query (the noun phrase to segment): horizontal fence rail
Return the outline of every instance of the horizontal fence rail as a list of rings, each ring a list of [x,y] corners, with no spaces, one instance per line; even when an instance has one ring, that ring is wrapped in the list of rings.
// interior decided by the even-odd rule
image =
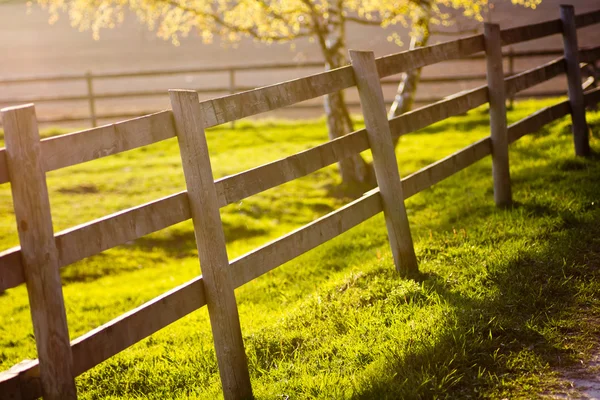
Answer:
[[[374,90],[381,79],[414,68],[463,57],[475,57],[486,48],[487,33],[454,41],[375,59],[367,53],[354,52],[353,56],[361,60],[360,69],[353,65],[257,89],[191,104],[196,125],[182,124],[182,109],[169,110],[113,124],[40,140],[41,169],[45,172],[70,166],[177,137],[181,140],[182,126],[193,126],[197,134],[193,139],[202,139],[203,129],[294,104],[358,85],[362,97],[383,100],[382,93]],[[214,181],[214,206],[219,208],[309,174],[373,147],[373,140],[377,140],[374,129],[396,138],[473,109],[489,102],[499,85],[490,83],[452,96],[404,114],[378,125],[372,115],[372,104],[363,105],[363,113],[371,126],[282,159]],[[212,276],[205,274],[179,286],[71,341],[72,373],[77,376],[186,315],[208,304],[212,325],[211,294]],[[346,205],[314,221],[229,262],[225,267],[224,279],[237,288],[343,233],[383,211],[387,218],[390,205],[381,176],[377,176],[379,186]],[[56,233],[54,239],[59,268],[194,217],[193,191],[184,191]],[[406,199],[438,183],[490,155],[494,156],[496,143],[492,134],[400,180],[399,199]],[[38,360],[21,363],[0,374],[0,399],[32,399],[46,394],[42,388],[46,378]],[[578,68],[567,67],[570,54],[545,64],[503,79],[502,68],[494,72],[505,99],[564,73],[580,73]],[[536,132],[549,123],[574,112],[572,101],[567,100],[541,110],[505,128],[506,143],[513,143],[526,134]],[[0,292],[26,282],[24,271],[27,261],[18,246],[0,253]],[[498,47],[563,32],[563,21],[555,20],[498,32]],[[10,170],[11,160],[6,149],[0,149],[0,184],[19,176]],[[600,22],[600,11],[574,16],[572,22],[579,28]],[[580,62],[593,63],[600,59],[600,51],[597,47],[579,51]],[[600,88],[582,92],[584,107],[600,103]],[[224,388],[225,398],[235,398],[236,388]],[[138,75],[109,74],[104,78],[131,77]],[[365,82],[370,83],[369,96],[365,95]],[[371,75],[361,75],[365,69],[374,71]],[[382,153],[373,151],[376,162]],[[393,156],[391,165],[397,169],[397,162]],[[147,71],[154,75],[166,71]],[[14,135],[17,131],[7,131],[6,135]]]
[[[299,63],[279,63],[248,65],[228,65],[213,67],[169,69],[159,69],[136,71],[75,74],[33,77],[19,77],[0,80],[0,85],[5,87],[36,83],[54,83],[87,82],[87,92],[79,94],[16,97],[0,99],[0,104],[86,102],[90,111],[89,115],[69,115],[38,118],[41,123],[92,121],[95,127],[96,121],[127,117],[141,114],[140,112],[98,113],[96,104],[98,100],[157,97],[166,95],[164,90],[140,90],[116,92],[99,92],[94,89],[94,82],[132,78],[168,77],[172,76],[196,74],[226,74],[230,82],[226,86],[195,89],[199,94],[232,93],[250,91],[253,87],[236,84],[236,73],[276,70],[307,69],[323,68],[324,62],[313,62]],[[394,71],[403,71],[409,68],[417,68],[443,61],[472,60],[484,60],[482,34],[429,47],[424,50],[400,53],[378,62],[381,76],[389,76]],[[562,26],[559,19],[532,25],[507,29],[502,32],[503,44],[508,45],[561,33]],[[503,54],[508,61],[510,75],[514,75],[514,59],[562,55],[562,50],[545,50],[515,51],[511,49]],[[485,75],[479,74],[433,77],[421,77],[420,82],[424,84],[436,84],[485,80]],[[579,15],[576,20],[577,27],[583,27],[596,23],[598,18],[596,12]],[[538,93],[531,93],[529,97],[556,97],[560,92],[546,90]],[[300,104],[294,106],[295,109],[314,110],[322,108],[320,104]],[[439,101],[439,98],[419,98],[415,100],[421,104]],[[392,80],[383,80],[384,85],[397,86],[399,82]],[[358,107],[359,103],[349,102],[349,107]],[[586,62],[583,56],[581,62]]]

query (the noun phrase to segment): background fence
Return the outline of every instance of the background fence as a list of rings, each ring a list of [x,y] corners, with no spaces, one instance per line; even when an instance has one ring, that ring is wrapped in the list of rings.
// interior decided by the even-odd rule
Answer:
[[[101,123],[155,112],[161,109],[161,99],[167,101],[166,90],[161,89],[163,78],[176,78],[178,82],[169,84],[185,85],[186,79],[207,76],[214,77],[218,84],[211,87],[189,87],[203,96],[226,95],[254,89],[248,75],[287,70],[300,74],[324,69],[324,64],[319,62],[306,63],[276,63],[241,66],[227,66],[203,68],[169,69],[99,73],[90,72],[78,74],[13,78],[0,80],[0,106],[30,103],[47,106],[48,110],[38,110],[38,122],[42,124],[70,123],[87,124],[94,127]],[[416,100],[417,104],[428,104],[442,99],[436,89],[436,96],[428,95],[432,86],[449,85],[455,92],[457,87],[469,89],[486,79],[485,73],[470,72],[466,74],[439,76],[423,76],[420,81],[421,87]],[[532,62],[558,57],[563,54],[562,49],[519,51],[510,48],[503,54],[505,75],[510,76],[520,72],[515,65],[517,60],[528,60]],[[544,89],[526,93],[518,93],[516,97],[540,98],[560,96],[564,94],[563,90],[552,85]],[[454,60],[468,65],[467,71],[484,70],[485,54],[477,54],[465,58]],[[144,79],[144,86],[153,89],[137,90],[129,88],[116,92],[105,87],[113,87],[127,81]],[[387,104],[392,104],[394,91],[398,84],[398,78],[382,81]],[[293,110],[322,110],[323,106],[318,101],[292,105]],[[356,110],[360,105],[356,96],[350,96],[348,106]],[[135,108],[142,98],[151,102],[141,111]],[[56,94],[44,95],[39,93],[48,91],[39,88],[49,85]],[[107,108],[104,104],[109,101],[120,101],[120,106]]]
[[[585,156],[590,153],[584,107],[600,102],[600,89],[583,92],[580,62],[594,62],[600,58],[600,47],[578,51],[576,29],[600,22],[600,11],[575,16],[571,6],[562,6],[560,19],[501,31],[497,25],[486,24],[484,34],[375,59],[371,52],[351,52],[351,66],[221,98],[199,101],[196,91],[171,91],[170,96],[173,109],[106,126],[40,140],[33,104],[2,110],[7,148],[0,150],[0,183],[11,183],[21,246],[0,253],[0,291],[27,283],[39,360],[22,363],[0,375],[0,399],[33,399],[43,394],[46,399],[76,399],[74,377],[206,304],[208,308],[224,395],[228,399],[249,398],[252,392],[241,333],[234,289],[348,230],[383,210],[396,269],[407,276],[416,273],[418,268],[403,200],[445,179],[487,156],[492,154],[494,195],[497,206],[508,206],[512,202],[508,152],[508,144],[558,118],[571,113],[576,154]],[[76,261],[192,218],[203,275],[170,291],[70,342],[58,269]],[[178,137],[187,190],[54,234],[51,220],[45,173],[171,138]],[[357,86],[366,127],[289,157],[214,181],[203,129],[294,104]],[[378,187],[341,208],[234,260],[228,261],[219,209],[252,195],[306,175],[370,148],[372,152]],[[380,80],[406,70],[406,65],[416,68],[466,56],[486,50],[487,84],[388,120]],[[488,103],[490,107],[490,135],[467,147],[400,180],[392,139]],[[505,79],[502,60],[502,46],[562,33],[565,56]],[[569,100],[543,109],[507,127],[506,100],[520,92],[567,72]]]

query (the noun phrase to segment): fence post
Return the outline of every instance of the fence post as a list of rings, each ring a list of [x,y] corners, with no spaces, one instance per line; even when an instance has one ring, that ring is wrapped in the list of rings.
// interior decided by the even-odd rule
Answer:
[[[235,94],[236,92],[235,72],[235,69],[231,68],[230,70],[229,68],[229,93],[231,94]],[[233,129],[235,128],[235,122],[234,120],[230,122],[230,128]]]
[[[509,48],[508,57],[508,75],[512,77],[515,73],[514,62],[514,49],[512,46]],[[514,106],[514,99],[515,99],[514,95],[512,95],[509,100],[509,107],[511,110]]]
[[[564,55],[566,64],[568,87],[569,102],[571,107],[572,129],[574,138],[575,152],[577,156],[586,156],[590,155],[590,150],[588,132],[585,113],[585,103],[583,95],[581,74],[579,62],[579,55],[577,35],[577,31],[575,23],[575,14],[574,7],[570,5],[560,5],[560,18],[562,22],[563,30]]]
[[[55,242],[46,180],[41,151],[40,140],[34,105],[30,104],[22,106],[1,109],[5,134],[7,161],[24,271],[39,361],[43,397],[47,400],[77,399],[76,389],[74,381],[71,350],[59,269],[58,254]]]
[[[206,295],[215,348],[225,399],[243,399],[252,398],[252,391],[233,285],[229,276],[229,264],[217,197],[202,119],[198,95],[195,91],[177,90],[169,90],[173,110],[194,228]]]
[[[87,90],[89,106],[90,118],[92,127],[97,127],[97,120],[96,115],[95,102],[93,86],[93,78],[92,74],[89,70],[86,75]]]
[[[359,93],[360,100],[370,145],[372,151],[374,168],[381,195],[390,244],[394,258],[396,268],[402,275],[414,275],[418,273],[418,266],[404,202],[403,190],[398,169],[398,164],[387,117],[385,104],[376,63],[372,52],[354,51],[350,50],[350,57]]]
[[[484,23],[484,30],[487,72],[487,76],[490,110],[490,122],[492,150],[494,192],[495,204],[500,207],[509,207],[512,203],[512,197],[509,164],[508,141],[508,133],[506,113],[506,102],[500,29],[498,24]]]

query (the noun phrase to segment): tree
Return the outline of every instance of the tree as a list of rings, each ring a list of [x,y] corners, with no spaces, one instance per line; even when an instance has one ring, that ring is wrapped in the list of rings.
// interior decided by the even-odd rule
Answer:
[[[126,9],[134,12],[139,20],[156,30],[158,35],[177,44],[179,40],[194,31],[209,43],[216,35],[228,42],[236,42],[246,36],[265,43],[288,42],[300,38],[308,38],[317,43],[324,59],[327,70],[347,65],[346,33],[348,24],[359,24],[386,27],[397,24],[412,26],[414,40],[414,46],[427,43],[429,24],[448,24],[449,16],[446,11],[450,9],[458,10],[467,17],[481,20],[488,0],[35,0],[50,11],[51,20],[58,18],[60,12],[68,12],[72,25],[82,30],[91,30],[97,39],[102,28],[111,28],[123,21]],[[325,99],[325,108],[330,140],[355,130],[342,92],[328,95]],[[371,170],[360,155],[340,162],[340,169],[343,181],[348,184],[372,184],[373,178]],[[527,5],[536,5],[540,0],[512,0],[512,2]],[[392,34],[390,39],[401,44],[398,34]],[[406,91],[412,88],[406,85]]]

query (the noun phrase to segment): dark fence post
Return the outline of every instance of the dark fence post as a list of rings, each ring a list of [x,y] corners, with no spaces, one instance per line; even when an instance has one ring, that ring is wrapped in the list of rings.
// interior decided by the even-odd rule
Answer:
[[[95,102],[93,86],[93,78],[92,73],[88,71],[86,74],[87,93],[88,97],[90,117],[90,122],[91,120],[92,127],[97,127],[97,119],[96,115]]]
[[[585,103],[583,95],[577,35],[574,6],[569,5],[560,5],[560,17],[563,27],[563,34],[564,52],[567,74],[569,102],[571,107],[572,129],[574,138],[575,152],[577,156],[586,156],[590,155],[589,137],[585,113]]]
[[[509,164],[507,119],[506,118],[506,102],[500,29],[499,25],[486,23],[484,27],[486,54],[488,88],[490,108],[490,123],[492,146],[493,174],[494,186],[494,198],[497,206],[506,207],[512,205],[512,197]]]

